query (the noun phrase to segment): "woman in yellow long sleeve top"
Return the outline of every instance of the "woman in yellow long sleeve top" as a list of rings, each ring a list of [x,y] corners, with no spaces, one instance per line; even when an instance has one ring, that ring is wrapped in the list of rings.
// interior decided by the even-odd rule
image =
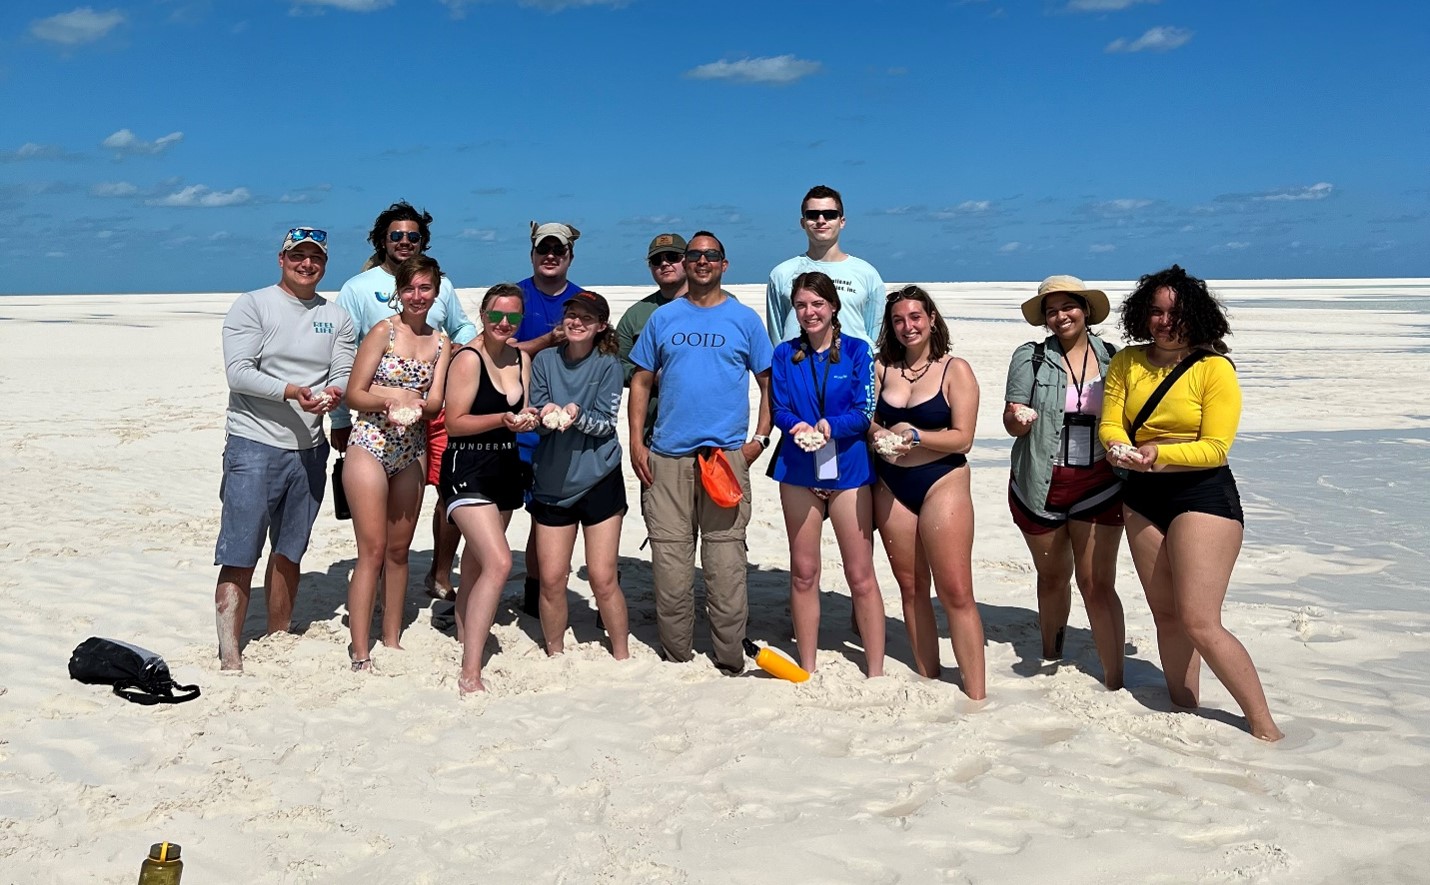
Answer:
[[[1176,267],[1143,277],[1122,307],[1121,326],[1128,340],[1148,343],[1120,350],[1107,368],[1100,436],[1112,464],[1130,471],[1124,490],[1125,521],[1130,549],[1156,624],[1160,657],[1172,702],[1191,709],[1198,705],[1200,665],[1203,658],[1239,704],[1255,737],[1273,742],[1283,736],[1270,714],[1259,677],[1245,647],[1221,624],[1221,610],[1243,538],[1243,516],[1238,491],[1226,459],[1240,419],[1241,394],[1223,339],[1230,331],[1223,306],[1208,292],[1205,282]],[[1201,357],[1173,385],[1139,427],[1132,426],[1155,391],[1182,361],[1194,355]]]

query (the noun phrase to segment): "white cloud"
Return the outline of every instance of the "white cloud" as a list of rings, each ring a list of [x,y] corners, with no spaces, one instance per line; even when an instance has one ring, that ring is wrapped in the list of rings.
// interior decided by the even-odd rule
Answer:
[[[1121,11],[1142,3],[1156,3],[1160,0],[1070,0],[1066,9],[1076,12],[1104,12]]]
[[[1017,252],[1025,248],[1021,242],[1013,241],[1004,244],[998,248],[998,253],[1009,254]]]
[[[458,235],[458,239],[483,242],[495,242],[497,239],[497,231],[494,229],[476,229],[468,228],[462,230]]]
[[[1112,244],[1093,244],[1089,246],[1089,252],[1095,254],[1105,254],[1113,252],[1116,250],[1116,246]]]
[[[125,15],[117,10],[98,12],[88,6],[76,8],[72,11],[33,21],[30,27],[30,34],[39,39],[66,46],[74,46],[99,40],[126,21]]]
[[[986,214],[992,210],[992,202],[987,200],[967,200],[954,206],[930,212],[932,218],[945,221],[966,217]]]
[[[90,195],[98,197],[129,197],[137,195],[140,190],[131,183],[123,181],[117,182],[101,182],[91,186]]]
[[[681,216],[662,214],[637,216],[625,219],[621,223],[627,225],[645,227],[671,227],[685,224]]]
[[[629,0],[517,0],[520,7],[537,9],[550,13],[554,13],[574,8],[601,7],[622,8],[628,5]],[[492,2],[492,0],[440,0],[451,11],[452,18],[463,18],[467,7],[483,2]]]
[[[189,208],[209,208],[224,207],[244,204],[252,201],[252,195],[247,188],[239,187],[229,191],[215,191],[203,185],[190,185],[168,195],[147,200],[146,204],[154,206]]]
[[[126,128],[113,133],[102,141],[101,146],[114,151],[117,156],[136,155],[157,155],[164,152],[184,138],[183,132],[172,132],[151,142],[141,139],[131,130]]]
[[[364,13],[379,10],[393,5],[396,0],[294,0],[295,10],[301,6],[331,7],[347,11]]]
[[[1231,241],[1223,244],[1212,246],[1210,251],[1216,252],[1223,251],[1236,251],[1245,249],[1251,246],[1251,243],[1246,241]]]
[[[1125,214],[1135,212],[1152,205],[1153,201],[1141,198],[1120,198],[1097,203],[1093,208],[1099,212],[1109,214]]]
[[[1139,37],[1131,41],[1120,38],[1111,42],[1104,50],[1108,53],[1132,53],[1146,51],[1167,52],[1181,47],[1192,39],[1194,32],[1188,29],[1173,27],[1155,27],[1148,30]]]
[[[750,58],[735,60],[722,60],[698,66],[685,72],[685,76],[696,79],[729,80],[739,82],[784,85],[816,73],[822,69],[821,62],[799,59],[792,55]]]
[[[1252,198],[1259,201],[1297,201],[1320,200],[1328,197],[1334,192],[1334,186],[1326,182],[1319,182],[1311,186],[1270,192]]]
[[[0,151],[0,163],[16,162],[36,160],[75,159],[73,155],[67,154],[62,147],[55,145],[41,144],[27,141],[14,151]]]

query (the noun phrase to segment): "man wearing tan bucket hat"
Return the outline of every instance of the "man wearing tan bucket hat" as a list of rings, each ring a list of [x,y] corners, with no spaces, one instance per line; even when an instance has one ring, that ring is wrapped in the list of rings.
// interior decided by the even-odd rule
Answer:
[[[1025,321],[1051,333],[1041,342],[1028,342],[1014,351],[1008,371],[1003,424],[1014,439],[1008,501],[1013,520],[1022,532],[1036,567],[1039,617],[1043,659],[1061,660],[1071,601],[1071,583],[1074,576],[1083,597],[1107,689],[1122,687],[1124,628],[1122,607],[1115,589],[1116,565],[1123,532],[1121,481],[1113,471],[1096,434],[1102,403],[1102,379],[1116,348],[1093,333],[1089,327],[1107,319],[1111,310],[1106,294],[1069,275],[1049,276],[1020,308]]]

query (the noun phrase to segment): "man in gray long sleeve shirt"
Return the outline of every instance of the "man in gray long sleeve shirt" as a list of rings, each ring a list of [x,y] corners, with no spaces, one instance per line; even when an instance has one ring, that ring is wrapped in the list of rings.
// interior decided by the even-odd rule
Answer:
[[[267,535],[272,544],[265,580],[269,634],[288,630],[302,561],[324,492],[329,448],[322,435],[322,417],[343,399],[356,348],[353,322],[347,312],[316,294],[327,265],[326,232],[300,226],[286,233],[277,257],[281,273],[279,284],[238,296],[225,317],[222,338],[229,395],[221,487],[222,519],[214,560],[220,570],[214,595],[221,668],[242,670],[240,635],[251,595],[252,578]]]

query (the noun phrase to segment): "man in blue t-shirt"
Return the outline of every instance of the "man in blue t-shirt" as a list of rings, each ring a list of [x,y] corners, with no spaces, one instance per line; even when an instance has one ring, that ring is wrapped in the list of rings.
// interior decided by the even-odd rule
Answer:
[[[518,282],[524,297],[523,318],[517,330],[514,346],[533,357],[541,350],[564,343],[563,315],[565,302],[581,288],[568,280],[568,272],[574,257],[574,241],[580,237],[580,231],[568,224],[551,222],[541,224],[531,221],[531,250],[532,276]],[[534,522],[528,536],[525,556],[527,575],[524,583],[523,612],[539,618],[539,576]],[[539,439],[537,432],[517,433],[518,450],[523,461],[530,465]]]
[[[650,542],[661,653],[668,660],[685,662],[693,658],[695,540],[698,533],[716,666],[730,675],[742,672],[748,606],[746,580],[748,562],[744,536],[751,512],[750,466],[768,446],[772,422],[769,395],[772,347],[759,315],[721,291],[722,276],[728,265],[722,243],[706,230],[691,236],[684,256],[688,293],[653,311],[629,356],[635,367],[628,407],[630,462],[642,485],[643,509]],[[737,479],[743,496],[734,507],[719,507],[702,485],[697,455],[721,449]],[[660,377],[661,402],[649,446],[644,443],[647,404],[656,374]],[[750,415],[748,375],[753,374],[760,393],[755,435],[747,440]]]

